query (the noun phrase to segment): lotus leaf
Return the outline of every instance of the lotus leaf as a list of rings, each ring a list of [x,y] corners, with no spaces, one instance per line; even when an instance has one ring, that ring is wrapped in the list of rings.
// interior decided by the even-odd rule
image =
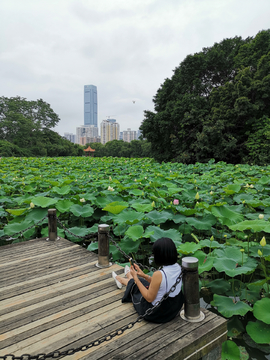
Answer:
[[[215,294],[214,295],[213,300],[211,303],[212,306],[216,306],[219,312],[225,317],[229,318],[234,315],[239,315],[244,316],[248,311],[252,311],[252,308],[244,302],[241,301],[235,302],[232,298]]]
[[[7,224],[4,228],[4,233],[7,235],[13,235],[13,234],[18,232],[22,232],[29,227],[35,223],[33,221],[29,221],[25,220],[23,222],[19,223],[11,223]]]
[[[259,320],[269,325],[270,323],[270,298],[262,298],[262,299],[258,301],[254,304],[253,311],[254,316]]]
[[[221,360],[239,360],[240,358],[240,351],[238,347],[233,341],[228,340],[224,342],[223,341],[222,348]]]
[[[37,206],[39,206],[43,208],[49,208],[53,205],[59,200],[55,198],[50,198],[42,196],[37,196],[32,199],[32,202]]]
[[[177,251],[181,253],[181,254],[188,255],[188,254],[196,252],[197,250],[201,248],[200,245],[192,242],[185,242],[187,243],[182,243],[179,247],[178,245]]]
[[[206,215],[206,216],[198,218],[192,217],[188,217],[186,218],[186,222],[190,225],[199,230],[210,230],[212,226],[216,223],[216,219],[213,215],[209,214]]]
[[[155,242],[157,240],[162,237],[168,237],[172,239],[177,247],[182,243],[182,239],[181,235],[177,230],[173,229],[167,230],[163,230],[156,226],[148,226],[146,230],[148,231],[146,232],[154,232],[154,234],[150,236],[151,241]]]
[[[55,206],[58,211],[62,213],[69,212],[72,205],[74,205],[74,202],[73,202],[69,200],[65,199],[66,200],[59,200],[56,204]]]
[[[143,237],[144,230],[142,226],[140,225],[133,225],[132,227],[131,225],[125,233],[125,235],[126,235],[132,239],[134,242],[142,237]]]
[[[132,225],[137,223],[144,218],[144,214],[142,213],[131,210],[125,209],[125,210],[118,214],[114,216],[113,221],[116,224],[123,224],[125,223],[129,225]]]
[[[201,248],[207,247],[212,249],[219,248],[224,248],[225,246],[224,244],[220,244],[220,243],[214,240],[212,241],[209,239],[204,239],[206,240],[201,240],[200,243]]]
[[[113,214],[118,214],[124,210],[124,209],[128,208],[129,204],[126,202],[121,202],[117,201],[106,205],[102,210],[105,211],[107,211]]]
[[[76,204],[75,204],[70,207],[70,211],[76,216],[79,217],[91,217],[94,212],[94,209],[88,204],[87,204],[83,206]]]
[[[245,329],[242,322],[239,320],[238,316],[232,316],[228,321],[227,326],[228,330],[228,334],[226,334],[230,337],[236,338],[242,333],[246,330]]]
[[[168,220],[171,220],[173,216],[172,213],[165,211],[157,212],[159,211],[154,210],[152,211],[146,215],[147,218],[151,220],[154,224],[158,225],[159,224],[164,223]]]
[[[137,253],[138,249],[140,245],[140,240],[134,241],[130,238],[126,236],[120,241],[119,245],[120,247],[126,254]]]
[[[234,211],[232,207],[228,207],[227,205],[221,205],[223,206],[216,207],[212,207],[211,210],[212,214],[217,218],[218,218],[221,223],[228,226],[239,222],[243,220],[243,216],[242,214],[235,211]]]
[[[77,236],[81,236],[83,237],[91,233],[92,232],[89,228],[81,227],[73,227],[68,229],[73,235],[69,234],[71,233],[66,232],[66,237],[72,241],[75,242],[81,242],[82,240],[82,239],[77,237]]]
[[[228,276],[233,277],[238,276],[236,275],[247,274],[253,272],[256,268],[258,264],[257,264],[256,260],[252,258],[248,258],[246,262],[242,265],[236,261],[228,258],[216,258],[214,261],[214,267],[215,267],[217,271],[222,272],[224,271]]]
[[[251,230],[255,232],[259,232],[263,231],[269,233],[270,233],[270,223],[263,220],[257,219],[259,220],[246,220],[234,225],[228,225],[230,229],[236,231],[236,230],[240,231]]]
[[[226,293],[231,287],[230,283],[223,279],[215,279],[206,285],[207,288],[210,288],[213,293],[221,295]]]
[[[139,189],[132,189],[134,190],[130,190],[129,193],[129,194],[137,196],[141,196],[145,193],[141,190]]]
[[[69,194],[71,189],[70,186],[67,185],[60,188],[58,187],[54,187],[53,186],[52,191],[55,192],[60,195],[65,195]]]
[[[255,322],[249,321],[246,327],[246,330],[248,334],[252,339],[254,341],[259,344],[269,344],[270,342],[270,325],[264,323],[264,322],[258,320]]]
[[[45,217],[46,217],[43,223],[48,223],[48,218],[45,216],[49,213],[48,212],[46,209],[38,208],[34,208],[26,215],[25,220],[30,221],[38,222],[39,221]]]
[[[132,203],[134,204],[129,205],[133,208],[138,212],[146,213],[150,212],[153,208],[151,204],[152,203]]]
[[[25,209],[6,209],[7,212],[15,216],[17,216],[21,215],[29,209],[27,208],[23,208]]]

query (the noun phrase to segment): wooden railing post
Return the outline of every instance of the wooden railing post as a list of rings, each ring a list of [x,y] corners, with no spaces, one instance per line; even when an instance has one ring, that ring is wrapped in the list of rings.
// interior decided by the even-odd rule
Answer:
[[[55,241],[57,238],[57,224],[56,209],[48,209],[48,240],[51,241]]]
[[[110,267],[112,265],[109,261],[109,236],[108,238],[109,232],[109,225],[105,224],[100,224],[98,227],[98,263],[95,265],[100,268]]]
[[[182,260],[182,267],[184,271],[183,280],[183,287],[185,299],[184,310],[182,310],[180,314],[182,318],[188,321],[193,322],[198,322],[203,320],[205,316],[201,310],[200,312],[200,302],[199,287],[198,264],[198,259],[194,257],[184,257]]]

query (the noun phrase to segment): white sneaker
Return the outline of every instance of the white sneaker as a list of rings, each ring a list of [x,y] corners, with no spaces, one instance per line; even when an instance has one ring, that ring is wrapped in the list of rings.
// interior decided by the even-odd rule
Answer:
[[[130,273],[130,269],[128,265],[126,265],[124,269],[125,277],[129,271]]]
[[[113,271],[112,274],[112,276],[115,281],[118,288],[121,289],[122,288],[122,284],[116,279],[117,274]]]

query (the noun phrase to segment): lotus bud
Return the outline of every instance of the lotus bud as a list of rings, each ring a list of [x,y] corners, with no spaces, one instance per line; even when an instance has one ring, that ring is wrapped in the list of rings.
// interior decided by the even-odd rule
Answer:
[[[246,251],[244,249],[240,249],[241,253],[242,252]]]
[[[258,255],[261,257],[263,255],[260,249],[258,249]]]
[[[30,208],[34,208],[35,206],[33,202],[30,203]]]
[[[198,191],[195,196],[195,199],[198,200],[199,200],[200,197]]]
[[[174,199],[173,204],[175,205],[179,205],[179,200],[178,199]]]
[[[152,207],[155,207],[155,203],[154,200],[151,204]]]
[[[210,239],[210,241],[213,241],[214,239],[213,234]]]
[[[210,195],[213,195],[213,191],[212,192],[211,190]]]
[[[259,219],[263,219],[264,218],[264,214],[259,214],[258,218],[259,216]]]
[[[109,180],[112,181],[111,175],[110,177],[109,175]]]
[[[86,199],[82,198],[81,197],[80,202],[84,203],[82,202],[85,202],[85,200]]]
[[[260,244],[262,247],[266,246],[266,240],[264,235],[260,242]]]
[[[254,188],[254,185],[252,184],[251,183],[250,188]]]

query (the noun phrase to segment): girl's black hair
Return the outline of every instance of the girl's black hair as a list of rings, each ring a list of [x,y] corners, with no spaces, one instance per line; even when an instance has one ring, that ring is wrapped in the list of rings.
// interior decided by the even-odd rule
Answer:
[[[176,263],[178,255],[176,247],[174,243],[171,238],[162,237],[155,242],[152,249],[154,257],[154,260],[157,266],[161,266],[172,265]]]

